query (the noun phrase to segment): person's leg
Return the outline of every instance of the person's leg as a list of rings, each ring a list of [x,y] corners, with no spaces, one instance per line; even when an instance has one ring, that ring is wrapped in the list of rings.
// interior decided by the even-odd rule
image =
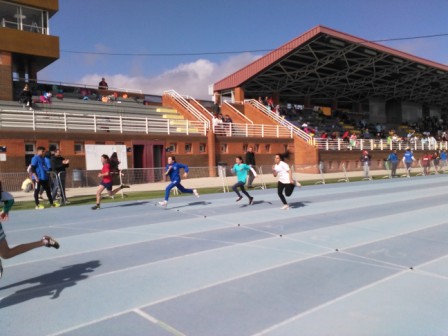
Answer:
[[[244,184],[243,182],[239,182],[240,184],[240,188],[242,193],[248,197],[250,199],[251,197],[247,191],[246,192]]]
[[[34,181],[34,198],[36,206],[39,206],[39,196],[40,186],[40,182],[38,182]]]
[[[255,176],[254,176],[252,171],[250,170],[249,169],[248,176],[248,183],[247,183],[249,188],[252,188],[254,179],[255,179]]]
[[[45,246],[43,240],[35,241],[36,242],[27,243],[15,246],[16,247],[10,248],[8,245],[6,239],[4,239],[0,241],[0,257],[4,259],[8,259],[29,251],[36,248],[40,247]]]
[[[53,206],[53,199],[51,193],[50,185],[50,181],[48,180],[43,180],[45,181],[40,181],[42,186],[46,193],[48,200],[51,206],[52,204]]]
[[[281,183],[283,182],[278,182],[277,187],[277,192],[279,197],[281,201],[284,205],[287,205],[287,202],[285,197],[283,193],[284,192],[285,184]]]
[[[294,190],[295,186],[295,184],[291,183],[287,184],[285,184],[284,187],[284,192],[285,196],[290,197],[292,194]]]
[[[98,189],[96,191],[96,204],[99,208],[101,201],[101,194],[105,188],[101,183],[98,187]]]
[[[174,181],[172,182],[166,187],[165,192],[165,196],[164,201],[168,202],[171,190],[173,188],[176,186],[177,186],[178,182]]]
[[[194,193],[193,189],[188,189],[181,185],[181,183],[177,183],[176,186],[182,194],[183,193]]]
[[[232,187],[232,190],[236,193],[239,199],[243,198],[242,197],[239,191],[238,192],[238,188],[240,184],[240,182],[235,183]]]

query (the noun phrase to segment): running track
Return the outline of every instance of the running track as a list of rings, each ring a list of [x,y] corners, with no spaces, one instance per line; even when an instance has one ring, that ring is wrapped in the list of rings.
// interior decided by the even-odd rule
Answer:
[[[191,335],[195,336],[278,335],[340,335],[349,336],[376,335],[448,335],[448,175],[433,176],[313,186],[296,189],[290,200],[292,209],[283,212],[275,190],[249,191],[255,198],[254,206],[236,203],[234,193],[205,195],[198,199],[191,197],[172,197],[168,209],[156,206],[156,200],[105,204],[100,211],[92,211],[89,206],[73,206],[41,211],[13,211],[4,228],[11,245],[39,239],[43,233],[55,236],[61,244],[60,250],[42,248],[3,262],[5,273],[0,282],[0,333],[6,336],[73,335]]]

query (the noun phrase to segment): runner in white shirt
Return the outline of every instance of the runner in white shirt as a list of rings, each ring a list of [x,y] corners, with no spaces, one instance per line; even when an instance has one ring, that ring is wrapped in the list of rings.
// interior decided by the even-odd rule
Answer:
[[[292,172],[288,164],[283,160],[289,156],[289,152],[284,154],[277,154],[274,159],[275,163],[272,168],[273,175],[278,178],[278,185],[277,187],[278,195],[283,204],[281,210],[288,210],[289,206],[284,195],[288,196],[292,194],[294,187],[294,181],[292,176]],[[285,195],[282,193],[285,191]]]

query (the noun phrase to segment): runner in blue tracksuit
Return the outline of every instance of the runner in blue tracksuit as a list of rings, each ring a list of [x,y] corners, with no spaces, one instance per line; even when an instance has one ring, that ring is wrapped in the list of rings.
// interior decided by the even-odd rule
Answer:
[[[415,159],[411,150],[408,148],[407,147],[402,160],[403,161],[406,167],[408,178],[412,165],[413,161],[415,161]]]
[[[165,192],[165,197],[164,201],[160,202],[159,201],[159,205],[166,207],[167,205],[171,189],[177,187],[181,193],[191,193],[198,197],[200,197],[196,189],[187,189],[181,185],[180,169],[184,169],[183,177],[186,178],[189,171],[188,166],[183,164],[177,163],[174,156],[169,156],[167,160],[168,163],[165,170],[165,176],[169,176],[171,183],[166,187]]]

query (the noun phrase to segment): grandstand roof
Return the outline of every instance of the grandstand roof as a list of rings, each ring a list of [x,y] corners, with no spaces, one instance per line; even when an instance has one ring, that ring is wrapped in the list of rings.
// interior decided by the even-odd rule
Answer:
[[[223,92],[236,87],[244,88],[246,97],[257,97],[278,93],[281,100],[295,102],[302,101],[309,95],[313,104],[325,104],[335,99],[340,103],[360,102],[369,97],[383,97],[387,99],[400,99],[420,103],[448,107],[448,66],[427,60],[419,57],[322,26],[317,26],[227,77],[214,84],[214,91]]]

